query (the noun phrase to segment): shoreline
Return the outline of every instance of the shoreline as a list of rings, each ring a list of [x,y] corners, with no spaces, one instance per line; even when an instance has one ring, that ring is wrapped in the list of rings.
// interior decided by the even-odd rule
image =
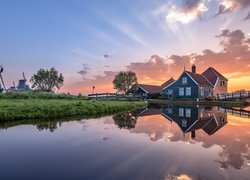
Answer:
[[[202,101],[186,100],[177,100],[171,101],[159,99],[149,99],[147,100],[148,104],[152,104],[152,105],[156,104],[161,105],[171,104],[178,105],[182,104],[183,105],[196,105],[211,106],[215,106],[232,107],[242,107],[250,105],[250,101],[249,100],[233,101],[217,101],[219,100],[208,101],[200,100]]]
[[[142,101],[93,101],[89,100],[55,99],[0,99],[0,122],[9,121],[42,119],[65,118],[72,117],[70,118],[79,117],[87,117],[91,118],[92,117],[110,115],[121,112],[131,110],[142,107],[146,107],[146,102]]]

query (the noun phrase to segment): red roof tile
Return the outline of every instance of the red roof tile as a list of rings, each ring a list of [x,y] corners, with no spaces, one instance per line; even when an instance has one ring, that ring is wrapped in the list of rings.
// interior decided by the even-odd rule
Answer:
[[[141,116],[146,116],[159,115],[163,112],[162,111],[161,109],[151,108],[147,108],[149,109],[146,109],[138,115]]]
[[[138,86],[142,88],[142,89],[148,93],[156,94],[161,92],[162,89],[161,86],[152,85],[138,84]]]
[[[162,90],[164,88],[175,81],[171,76],[171,79],[170,79],[161,85]]]
[[[202,128],[213,118],[211,117],[207,117],[202,119],[197,120],[194,124],[191,125],[191,127],[188,127],[190,128],[186,130],[185,133],[201,129]]]
[[[226,81],[228,81],[228,79],[226,78],[216,70],[214,68],[210,67],[209,68],[201,74],[209,81],[213,84],[213,86],[215,85],[218,78],[220,78]]]
[[[213,134],[225,125],[226,125],[227,122],[223,123],[224,124],[217,125],[215,118],[213,118],[204,128],[203,126],[203,130],[209,135],[212,135]]]
[[[192,72],[186,71],[186,73],[190,75],[192,78],[193,79],[200,85],[204,85],[207,86],[212,87],[212,85],[203,75],[194,73]]]

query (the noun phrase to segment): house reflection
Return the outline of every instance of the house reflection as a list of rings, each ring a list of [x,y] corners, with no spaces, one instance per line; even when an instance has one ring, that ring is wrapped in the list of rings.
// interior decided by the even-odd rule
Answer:
[[[191,132],[191,136],[194,140],[195,139],[196,133],[196,131],[201,129],[207,133],[209,135],[211,135],[218,131],[221,128],[227,124],[227,115],[225,110],[221,108],[217,107],[206,107],[184,106],[179,106],[167,105],[162,107],[162,115],[169,120],[176,123],[184,134]]]
[[[138,109],[134,111],[130,112],[123,113],[113,116],[114,123],[121,129],[129,129],[133,132],[140,132],[147,131],[150,137],[150,139],[154,141],[161,138],[166,131],[168,126],[174,123],[179,127],[180,131],[185,138],[185,134],[190,133],[192,139],[196,139],[196,131],[201,130],[205,132],[206,134],[211,135],[215,134],[217,131],[227,124],[227,114],[225,109],[217,107],[200,107],[194,106],[166,105],[161,107],[153,107],[142,109]],[[139,117],[140,118],[140,122],[137,122]],[[176,134],[178,132],[174,130]],[[139,123],[138,126],[135,125]]]

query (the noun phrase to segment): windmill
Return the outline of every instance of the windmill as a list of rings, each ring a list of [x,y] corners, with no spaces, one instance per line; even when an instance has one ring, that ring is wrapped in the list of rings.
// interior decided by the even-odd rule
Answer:
[[[27,80],[23,71],[22,76],[23,74],[23,79],[20,79],[17,87],[17,90],[21,91],[25,90],[27,86],[26,83]]]
[[[1,91],[6,90],[6,88],[3,80],[2,73],[4,69],[3,68],[1,64],[0,69],[0,81],[1,79],[0,84],[0,92],[3,92]]]

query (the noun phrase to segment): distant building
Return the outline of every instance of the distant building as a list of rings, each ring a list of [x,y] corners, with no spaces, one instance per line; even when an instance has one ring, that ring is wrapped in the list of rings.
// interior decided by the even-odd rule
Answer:
[[[155,85],[139,84],[134,85],[128,92],[128,94],[132,93],[133,95],[142,97],[147,99],[154,98],[159,98],[157,97],[161,96],[162,92],[162,88],[170,84],[175,81],[173,78],[171,78],[160,86]]]
[[[139,96],[143,98],[157,98],[159,97],[162,90],[161,86],[153,85],[139,84],[137,84],[133,86],[128,92],[128,94],[132,93],[135,96]]]
[[[183,72],[177,80],[172,82],[164,87],[163,88],[163,97],[167,98],[168,99],[202,99],[208,97],[216,96],[216,97],[221,94],[227,93],[227,82],[228,80],[217,71],[213,68],[208,68],[204,73],[200,74],[196,73],[196,67],[194,64],[192,67],[192,72],[184,70]]]

